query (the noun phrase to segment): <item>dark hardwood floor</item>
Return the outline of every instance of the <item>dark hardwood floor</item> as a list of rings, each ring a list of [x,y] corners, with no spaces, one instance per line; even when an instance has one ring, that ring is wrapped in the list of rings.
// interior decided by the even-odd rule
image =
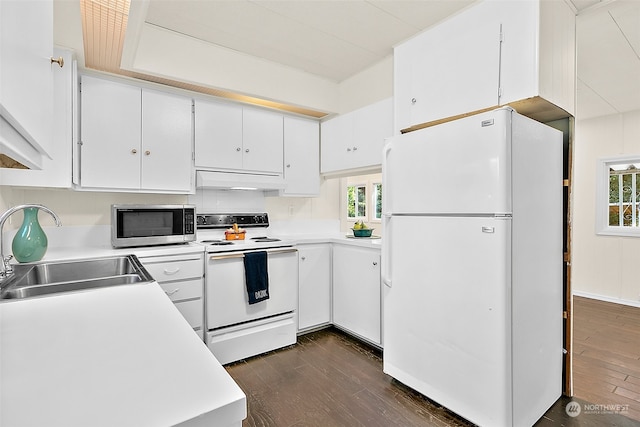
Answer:
[[[332,328],[299,337],[297,345],[231,364],[226,369],[247,395],[248,415],[242,426],[320,426],[324,427],[337,426],[472,426],[468,422],[383,373],[381,352],[366,345]],[[629,399],[628,413],[611,413],[611,407],[593,406],[608,404],[597,394],[588,394],[588,390],[601,387],[603,381],[618,381],[612,386],[619,387],[620,382],[634,384],[637,377],[627,374],[623,379],[617,374],[610,374],[611,380],[600,378],[601,374],[609,369],[619,372],[614,361],[593,355],[597,344],[592,340],[593,347],[580,349],[584,362],[576,357],[576,366],[584,375],[576,378],[576,388],[582,392],[573,398],[562,397],[535,425],[540,427],[563,426],[607,426],[640,427],[640,419],[637,415],[640,404],[620,393],[611,392],[616,398],[609,403],[621,405]],[[620,350],[623,358],[634,360],[637,367],[640,342],[637,334],[640,324],[633,321],[635,313],[624,310],[616,319],[625,321],[627,326],[620,326],[616,334],[609,334],[603,329],[605,335],[616,336],[626,344]],[[592,336],[580,332],[586,317],[592,323],[599,317],[608,318],[607,310],[581,302],[576,303],[576,342],[589,340]],[[573,418],[567,414],[566,405],[573,401],[580,403],[583,412]],[[604,371],[592,364],[590,358],[608,364]],[[615,347],[606,346],[612,354],[619,354]],[[602,330],[589,323],[586,329]],[[628,386],[627,391],[637,391],[636,387]]]
[[[574,395],[583,400],[603,405],[620,405],[626,408],[626,416],[640,421],[640,308],[633,307],[574,296],[574,329],[573,333]]]

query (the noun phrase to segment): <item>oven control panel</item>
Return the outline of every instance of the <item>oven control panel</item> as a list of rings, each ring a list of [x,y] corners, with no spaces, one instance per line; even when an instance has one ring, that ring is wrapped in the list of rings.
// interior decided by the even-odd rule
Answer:
[[[262,213],[231,214],[227,213],[212,213],[210,214],[197,214],[197,227],[204,229],[228,228],[236,224],[240,227],[246,228],[251,227],[269,227],[268,213]]]

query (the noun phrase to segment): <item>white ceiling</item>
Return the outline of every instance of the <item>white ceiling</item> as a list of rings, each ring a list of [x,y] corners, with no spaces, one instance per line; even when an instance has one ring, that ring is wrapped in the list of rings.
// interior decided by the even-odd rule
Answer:
[[[341,82],[387,57],[392,53],[393,46],[473,3],[476,0],[133,0],[149,3],[143,20],[148,24],[195,38],[214,45],[277,63],[337,82]],[[577,75],[578,79],[577,118],[580,119],[640,109],[640,0],[565,0],[570,2],[577,12]],[[102,4],[108,0],[90,0]]]
[[[389,1],[385,0],[311,1],[273,0],[194,0],[162,0],[150,2],[145,22],[237,51],[279,63],[339,82],[380,61],[391,54],[393,46],[474,2],[474,0]]]

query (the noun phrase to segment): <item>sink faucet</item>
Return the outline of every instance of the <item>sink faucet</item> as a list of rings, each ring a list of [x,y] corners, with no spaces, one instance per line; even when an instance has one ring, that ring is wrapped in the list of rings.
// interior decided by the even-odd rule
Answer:
[[[15,212],[28,208],[38,208],[38,209],[48,213],[55,219],[56,226],[60,227],[62,224],[58,216],[51,210],[43,205],[35,204],[25,204],[23,205],[15,206],[9,209],[0,216],[0,258],[2,262],[0,264],[1,267],[0,272],[0,283],[14,272],[10,262],[12,255],[6,256],[4,255],[3,246],[2,231],[5,221]]]

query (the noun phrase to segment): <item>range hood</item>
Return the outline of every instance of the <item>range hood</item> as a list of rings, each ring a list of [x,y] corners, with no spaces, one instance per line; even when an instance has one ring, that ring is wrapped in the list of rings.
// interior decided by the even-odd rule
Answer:
[[[232,189],[261,190],[280,190],[285,189],[286,185],[284,179],[281,175],[251,174],[247,173],[227,172],[205,171],[196,171],[196,188],[203,188]]]

